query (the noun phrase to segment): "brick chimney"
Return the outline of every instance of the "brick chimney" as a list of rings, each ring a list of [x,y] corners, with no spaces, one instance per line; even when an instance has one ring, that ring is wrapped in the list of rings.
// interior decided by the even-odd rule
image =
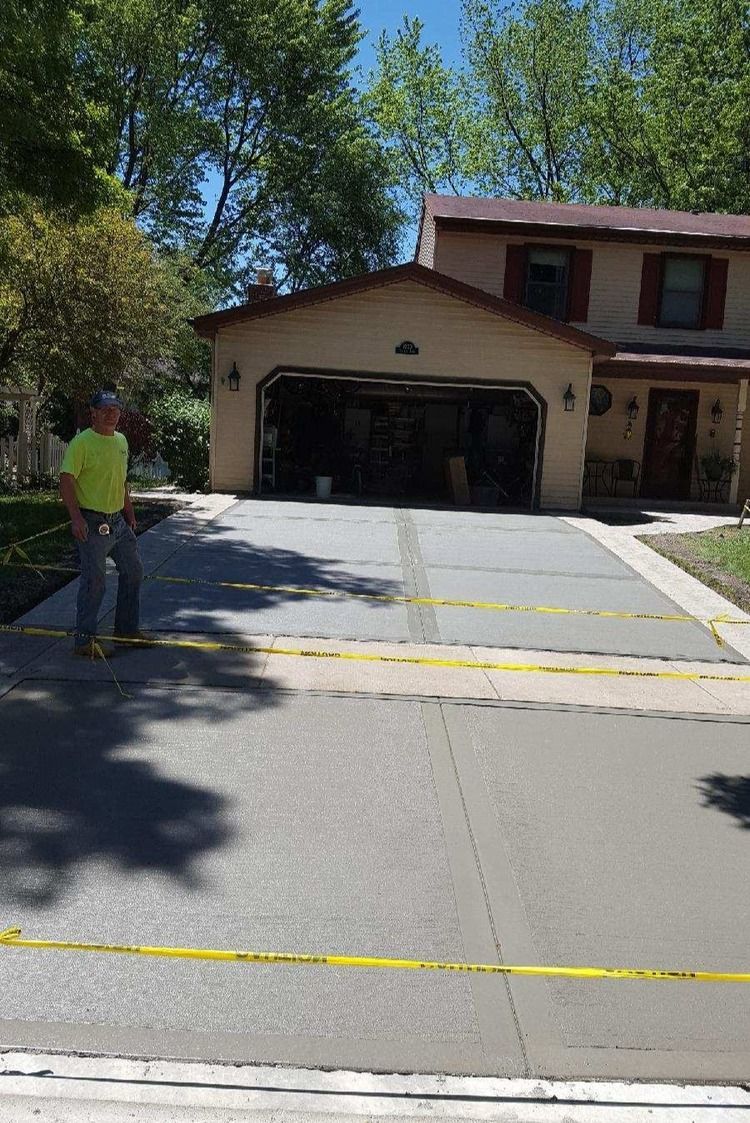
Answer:
[[[266,269],[258,269],[256,276],[256,283],[247,286],[246,295],[246,302],[249,303],[272,298],[276,296],[276,287],[273,282],[271,270]]]

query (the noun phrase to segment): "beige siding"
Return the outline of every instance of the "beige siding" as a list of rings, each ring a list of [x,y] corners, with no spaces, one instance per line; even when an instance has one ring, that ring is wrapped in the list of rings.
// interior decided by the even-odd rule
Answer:
[[[423,219],[421,234],[417,258],[418,263],[428,268],[435,268],[434,260],[435,246],[435,236],[436,232],[434,219],[425,212]]]
[[[402,283],[221,329],[217,343],[217,374],[213,404],[215,414],[214,487],[223,490],[251,490],[255,479],[255,412],[257,383],[276,367],[312,367],[355,374],[360,372],[407,375],[422,379],[531,382],[548,404],[541,490],[541,506],[560,508],[578,507],[591,359],[588,353],[412,282]],[[235,361],[242,377],[240,393],[231,393],[221,381]],[[562,395],[570,382],[579,401],[573,413],[563,413]],[[395,354],[395,346],[406,338],[420,347],[419,355],[408,357]]]
[[[505,240],[490,235],[446,233],[439,230],[437,235],[434,268],[440,272],[499,296],[503,295],[505,265]]]
[[[699,390],[700,394],[698,407],[696,453],[698,457],[717,449],[722,456],[731,457],[734,437],[737,394],[737,384],[702,384],[698,382],[681,383],[599,378],[594,371],[593,382],[606,385],[613,397],[612,408],[601,417],[591,416],[589,420],[586,453],[587,458],[611,460],[625,458],[643,462],[644,442],[648,411],[649,391],[652,387],[675,389]],[[640,408],[638,418],[633,423],[633,437],[628,440],[624,437],[627,421],[626,406],[635,394]],[[710,416],[711,407],[719,397],[724,411],[722,422],[715,427]],[[693,470],[693,498],[699,498]],[[629,488],[623,485],[621,495],[630,495]],[[712,440],[709,433],[713,429],[716,435]]]
[[[646,246],[586,241],[575,242],[578,248],[589,248],[593,251],[589,315],[586,323],[577,325],[594,334],[619,343],[637,342],[651,344],[657,353],[660,344],[693,346],[750,347],[750,253],[712,251],[714,255],[729,259],[724,326],[722,330],[704,331],[675,330],[638,325],[637,321],[643,253],[685,252],[684,247]],[[509,242],[521,244],[528,240],[489,234],[468,234],[438,231],[435,252],[435,269],[498,295],[503,293],[505,265],[505,247]],[[570,246],[571,242],[545,237],[544,244]]]

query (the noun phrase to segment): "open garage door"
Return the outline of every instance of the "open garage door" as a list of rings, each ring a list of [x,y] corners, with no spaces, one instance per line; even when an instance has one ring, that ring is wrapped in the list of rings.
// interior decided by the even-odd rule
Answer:
[[[326,494],[329,479],[334,495],[432,502],[451,502],[446,466],[449,459],[458,456],[464,461],[473,506],[530,508],[536,503],[544,404],[528,386],[450,384],[378,379],[357,376],[288,373],[274,373],[259,388],[259,490],[264,494],[297,495]]]

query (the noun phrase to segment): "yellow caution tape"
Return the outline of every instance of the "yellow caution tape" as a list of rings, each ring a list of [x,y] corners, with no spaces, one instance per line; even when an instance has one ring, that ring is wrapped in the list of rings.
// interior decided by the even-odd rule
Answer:
[[[26,552],[17,549],[19,546],[56,532],[61,529],[70,525],[69,520],[48,529],[18,541],[4,545],[0,549],[4,551],[3,560],[5,565],[15,551],[27,558]]]
[[[618,619],[697,623],[708,625],[720,647],[724,642],[714,627],[715,623],[738,625],[749,625],[750,620],[740,620],[723,615],[704,620],[689,614],[672,614],[646,613],[551,606],[535,606],[455,599],[363,593],[345,589],[327,589],[253,583],[214,581],[207,579],[185,578],[153,574],[144,579],[171,583],[253,591],[280,592],[295,595],[314,597],[356,599],[371,601],[443,607],[454,607],[517,613],[537,613],[551,615],[569,615]],[[80,574],[78,569],[48,565],[26,566],[15,563],[6,563],[18,568],[33,568],[37,570]]]
[[[600,667],[569,667],[554,665],[493,662],[408,656],[397,656],[368,653],[240,645],[215,641],[146,639],[109,635],[102,637],[111,642],[134,645],[138,647],[159,647],[213,651],[228,651],[239,653],[376,663],[487,670],[504,672],[648,678],[693,681],[750,682],[750,675],[724,675],[699,672],[657,671]],[[43,637],[62,638],[74,635],[73,631],[0,624],[0,632]]]
[[[136,955],[171,958],[252,963],[413,970],[429,970],[459,973],[563,977],[587,979],[597,978],[749,983],[750,973],[601,967],[581,967],[534,965],[478,964],[367,956],[334,955],[152,946],[106,944],[51,940],[22,939],[20,928],[8,928],[0,933],[0,945],[8,947]]]

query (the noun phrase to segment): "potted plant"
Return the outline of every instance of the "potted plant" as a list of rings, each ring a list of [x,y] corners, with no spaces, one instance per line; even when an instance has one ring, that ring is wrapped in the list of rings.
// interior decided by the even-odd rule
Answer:
[[[717,482],[733,474],[737,466],[734,460],[730,457],[723,457],[716,449],[711,452],[703,455],[700,459],[701,464],[707,480],[713,482]]]

